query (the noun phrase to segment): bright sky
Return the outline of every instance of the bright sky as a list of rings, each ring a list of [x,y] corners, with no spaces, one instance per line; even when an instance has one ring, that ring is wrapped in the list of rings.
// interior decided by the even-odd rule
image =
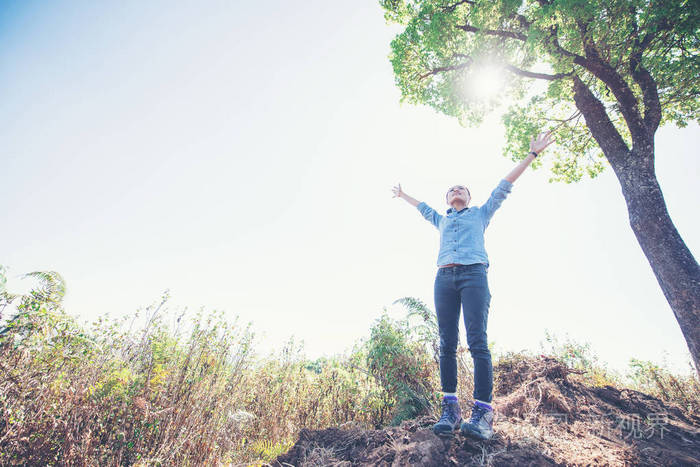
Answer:
[[[169,2],[46,2],[17,0],[0,6],[0,143],[2,150],[0,213],[0,263],[10,267],[10,287],[22,288],[17,276],[35,270],[57,270],[67,280],[66,310],[87,320],[105,312],[118,317],[155,301],[170,288],[173,307],[219,309],[254,324],[261,350],[276,348],[292,334],[304,341],[309,357],[342,352],[364,335],[385,306],[397,317],[402,313],[390,303],[410,295],[431,304],[439,233],[409,204],[391,197],[391,186],[400,181],[406,192],[444,212],[444,190],[460,182],[470,187],[475,205],[481,204],[514,163],[501,156],[504,132],[497,114],[478,129],[467,129],[428,108],[401,105],[387,54],[396,29],[386,25],[377,1]],[[590,343],[602,359],[615,368],[624,368],[630,357],[661,360],[687,371],[687,350],[680,329],[629,226],[620,188],[610,169],[597,179],[570,185],[549,184],[546,170],[526,171],[494,217],[486,235],[492,296],[488,336],[500,351],[538,348],[546,330]],[[696,257],[700,245],[698,125],[662,128],[657,135],[657,172],[673,221]]]

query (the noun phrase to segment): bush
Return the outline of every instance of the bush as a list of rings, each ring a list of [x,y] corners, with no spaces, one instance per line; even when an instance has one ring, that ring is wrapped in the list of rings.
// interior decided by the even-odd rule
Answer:
[[[392,424],[397,424],[403,421],[431,411],[435,392],[432,382],[436,369],[434,362],[423,344],[413,338],[411,329],[406,321],[394,321],[385,314],[372,325],[370,337],[366,345],[367,351],[367,364],[371,373],[381,384],[387,395],[387,405],[392,408]]]

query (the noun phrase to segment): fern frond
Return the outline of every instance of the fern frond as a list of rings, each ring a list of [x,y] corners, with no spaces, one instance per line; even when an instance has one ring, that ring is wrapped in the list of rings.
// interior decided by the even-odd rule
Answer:
[[[40,288],[39,292],[48,299],[60,302],[66,294],[66,286],[65,281],[59,273],[54,271],[35,271],[26,274],[21,277],[26,278],[33,278],[39,281]]]

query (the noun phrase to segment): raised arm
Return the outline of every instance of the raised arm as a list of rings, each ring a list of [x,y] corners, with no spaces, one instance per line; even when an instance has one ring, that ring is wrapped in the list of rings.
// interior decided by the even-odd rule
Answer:
[[[513,184],[517,179],[542,151],[554,141],[551,135],[551,132],[545,132],[532,139],[530,143],[530,152],[527,157],[518,164],[504,179]]]
[[[512,186],[515,181],[541,152],[554,141],[550,131],[539,135],[530,142],[530,152],[527,157],[516,166],[498,185],[493,191],[487,201],[480,209],[484,224],[484,228],[488,225],[494,213],[500,206],[511,191]]]
[[[394,197],[402,198],[407,202],[418,209],[425,219],[432,223],[437,228],[439,228],[439,223],[442,216],[425,203],[417,200],[403,192],[400,183],[396,186],[394,186],[392,190]]]

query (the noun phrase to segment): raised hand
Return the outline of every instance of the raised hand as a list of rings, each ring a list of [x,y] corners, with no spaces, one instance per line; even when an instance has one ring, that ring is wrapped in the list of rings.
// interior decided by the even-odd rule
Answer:
[[[540,133],[537,137],[533,138],[530,143],[530,151],[539,154],[547,147],[555,141],[551,134],[551,130],[546,132]]]
[[[401,198],[403,199],[410,204],[417,207],[420,202],[417,200],[408,195],[404,192],[403,191],[400,184],[398,184],[392,188],[393,196],[395,198]]]
[[[531,140],[530,145],[530,152],[535,154],[534,158],[531,154],[527,156],[503,179],[513,184],[517,179],[544,149],[554,142],[552,135],[552,131],[548,131],[539,134],[539,135]]]

